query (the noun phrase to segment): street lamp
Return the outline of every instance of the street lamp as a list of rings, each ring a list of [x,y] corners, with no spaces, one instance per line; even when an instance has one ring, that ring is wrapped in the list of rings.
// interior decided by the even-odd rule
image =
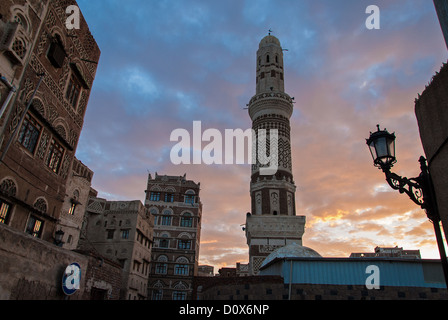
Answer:
[[[440,226],[440,217],[439,213],[432,181],[425,158],[422,155],[419,160],[420,164],[421,172],[419,176],[415,178],[410,178],[402,177],[390,171],[393,166],[397,161],[395,155],[395,140],[396,138],[394,133],[390,133],[385,129],[380,131],[380,126],[377,124],[377,132],[370,133],[370,137],[366,141],[371,153],[373,160],[375,166],[382,170],[385,174],[386,180],[391,187],[401,193],[406,193],[412,201],[421,207],[426,213],[428,218],[433,224],[439,251],[446,284],[448,289],[448,264]]]
[[[65,233],[61,228],[59,231],[58,229],[55,233],[54,241],[55,245],[60,246],[64,245],[62,240]]]
[[[381,168],[386,168],[390,169],[396,162],[395,153],[395,133],[391,134],[385,130],[381,131],[379,125],[377,125],[377,132],[371,133],[370,137],[367,141],[372,156],[374,160],[374,166]]]

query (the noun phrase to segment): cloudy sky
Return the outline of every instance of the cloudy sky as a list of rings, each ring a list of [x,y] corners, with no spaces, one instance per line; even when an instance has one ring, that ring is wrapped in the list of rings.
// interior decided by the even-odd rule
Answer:
[[[250,208],[249,183],[250,165],[172,165],[169,152],[176,143],[169,140],[171,132],[179,127],[192,132],[193,121],[201,121],[203,129],[247,129],[252,126],[245,106],[255,93],[255,57],[259,42],[271,28],[285,49],[285,90],[296,101],[291,123],[294,178],[297,186],[296,207],[298,215],[305,215],[307,220],[303,244],[314,249],[326,257],[348,257],[351,252],[371,252],[377,246],[394,246],[421,250],[423,258],[439,258],[433,228],[422,211],[405,196],[391,189],[385,181],[383,173],[374,167],[365,140],[378,124],[397,134],[397,163],[393,170],[403,176],[414,177],[419,174],[418,159],[423,153],[414,111],[414,100],[447,58],[447,51],[432,1],[424,0],[365,1],[303,0],[170,0],[104,0],[100,1],[78,0],[78,4],[102,52],[76,156],[94,171],[93,187],[98,190],[99,196],[112,200],[144,200],[148,172],[172,175],[187,174],[187,178],[201,183],[201,198],[203,205],[200,263],[214,265],[216,269],[248,261],[248,247],[241,227]],[[380,30],[368,30],[365,25],[367,8],[372,3],[380,8]]]

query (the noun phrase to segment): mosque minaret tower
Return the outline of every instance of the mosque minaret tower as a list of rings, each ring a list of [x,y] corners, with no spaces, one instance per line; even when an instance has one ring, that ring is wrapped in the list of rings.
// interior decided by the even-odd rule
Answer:
[[[270,253],[279,248],[292,243],[302,244],[305,222],[305,216],[296,216],[295,195],[296,187],[294,181],[292,171],[290,118],[293,112],[293,99],[285,92],[284,77],[283,50],[279,40],[270,33],[260,41],[256,59],[256,93],[249,102],[248,109],[252,122],[252,127],[257,138],[253,144],[255,159],[252,166],[250,187],[251,203],[251,213],[247,214],[245,230],[249,252],[249,271],[252,275],[257,274],[259,268],[263,261]],[[259,139],[265,139],[265,144],[262,151],[260,150]],[[273,159],[277,165],[272,169]]]

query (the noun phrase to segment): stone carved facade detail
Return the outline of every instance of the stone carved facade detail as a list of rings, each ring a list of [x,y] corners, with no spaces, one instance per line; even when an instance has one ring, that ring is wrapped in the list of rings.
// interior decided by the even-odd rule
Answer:
[[[71,159],[71,158],[68,152],[67,151],[64,157],[60,171],[60,175],[61,175],[63,179],[66,179],[68,175],[70,167]]]
[[[36,200],[33,206],[36,209],[42,213],[46,213],[48,208],[47,202],[44,198],[40,198]]]
[[[262,214],[262,194],[260,191],[255,193],[256,209],[255,214],[259,215]]]
[[[16,107],[14,112],[12,116],[12,119],[10,124],[9,129],[10,132],[14,132],[14,131],[18,125],[23,112],[25,110],[25,106],[24,106],[19,103],[17,103],[17,107]]]
[[[287,196],[287,205],[288,215],[293,215],[293,206],[294,204],[293,199],[293,195],[292,193],[288,193]]]
[[[0,184],[0,190],[1,192],[10,196],[15,197],[17,193],[17,187],[13,180],[9,179],[4,179]]]
[[[259,252],[264,253],[271,253],[277,249],[282,247],[282,245],[261,245],[259,248]]]
[[[270,190],[270,202],[271,214],[278,214],[280,210],[279,201],[280,201],[279,196],[279,192],[276,190]]]
[[[49,138],[49,134],[45,129],[44,132],[42,134],[39,146],[37,152],[37,156],[41,159],[43,159],[45,155],[48,146]]]

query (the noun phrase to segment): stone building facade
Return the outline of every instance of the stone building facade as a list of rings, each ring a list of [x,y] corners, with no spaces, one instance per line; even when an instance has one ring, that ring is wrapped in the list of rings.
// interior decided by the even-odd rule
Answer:
[[[79,244],[81,250],[95,253],[109,260],[117,262],[122,268],[122,279],[120,299],[127,300],[146,300],[148,279],[151,260],[151,251],[153,235],[154,218],[140,201],[108,201],[104,199],[92,197],[88,200],[86,211],[86,222],[81,233]]]
[[[66,195],[66,187],[71,171],[88,101],[100,55],[100,51],[82,15],[80,15],[80,28],[68,30],[65,24],[67,18],[66,9],[68,5],[76,5],[76,1],[57,0],[49,1],[14,0],[0,2],[0,70],[2,78],[0,85],[0,213],[0,222],[18,230],[47,241],[53,241]]]
[[[422,145],[428,162],[428,166],[434,187],[438,209],[442,225],[445,235],[448,235],[448,199],[447,195],[448,185],[448,173],[447,169],[448,163],[448,107],[448,63],[444,63],[439,71],[434,75],[429,83],[415,101],[415,112],[418,123]]]
[[[257,155],[257,162],[252,167],[250,187],[251,201],[251,213],[246,214],[246,223],[245,227],[247,242],[249,249],[249,275],[256,275],[261,264],[266,256],[276,249],[293,242],[301,244],[304,231],[305,216],[296,216],[295,192],[296,188],[292,173],[290,118],[293,112],[293,99],[284,91],[284,76],[283,51],[279,39],[269,34],[260,41],[256,57],[256,93],[250,101],[248,110],[252,123],[252,128],[256,135],[256,142],[253,147]],[[265,147],[261,144],[262,140],[266,140]],[[271,147],[275,145],[277,149]]]
[[[85,220],[86,205],[90,196],[92,179],[94,172],[75,157],[67,184],[66,194],[57,228],[57,232],[62,230],[63,234],[61,246],[69,250],[77,249],[82,226]]]
[[[405,250],[401,247],[395,246],[397,247],[380,247],[376,246],[373,252],[361,252],[351,253],[349,257],[352,258],[361,258],[384,257],[405,258],[408,259],[421,259],[421,255],[420,250]]]
[[[149,283],[149,300],[182,300],[191,299],[193,278],[198,274],[198,265],[202,212],[202,204],[200,200],[200,184],[186,179],[186,175],[182,176],[174,176],[160,175],[156,173],[154,178],[149,173],[146,194],[145,205],[155,218],[154,229],[154,245],[152,251],[152,260]]]
[[[120,296],[122,269],[118,263],[100,257],[95,253],[78,252],[61,248],[41,239],[36,238],[0,223],[0,300],[94,300],[98,299],[105,300],[118,300]],[[75,262],[79,264],[81,271],[80,289],[68,297],[62,290],[62,281],[65,268]]]

